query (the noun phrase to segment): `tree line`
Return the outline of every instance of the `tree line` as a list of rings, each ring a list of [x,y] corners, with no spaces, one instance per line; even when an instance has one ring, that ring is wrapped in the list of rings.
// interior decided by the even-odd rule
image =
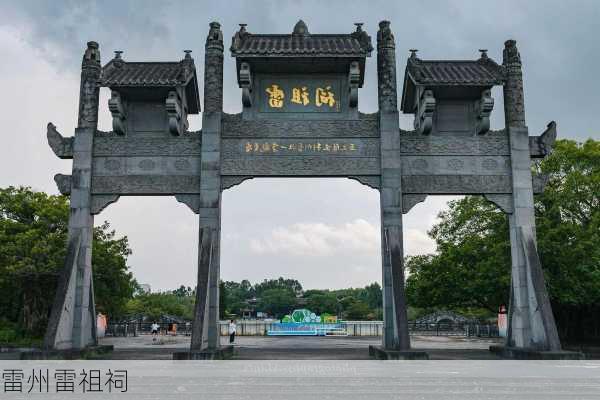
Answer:
[[[549,294],[560,334],[563,339],[574,342],[600,340],[600,141],[589,140],[582,144],[567,140],[559,140],[550,156],[535,165],[536,172],[547,176],[549,180],[544,192],[535,196],[535,207],[538,249]],[[439,221],[428,233],[436,241],[437,253],[410,257],[406,261],[408,301],[412,306],[430,308],[479,308],[495,313],[501,305],[508,305],[509,297],[511,259],[507,216],[496,207],[480,197],[469,196],[449,203],[449,209],[439,214]]]

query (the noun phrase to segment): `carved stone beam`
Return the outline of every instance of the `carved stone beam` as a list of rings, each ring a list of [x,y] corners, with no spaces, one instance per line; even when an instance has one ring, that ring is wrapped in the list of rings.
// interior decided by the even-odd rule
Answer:
[[[73,159],[73,137],[64,138],[56,129],[56,128],[52,123],[48,123],[47,128],[47,138],[49,145],[55,154],[57,156],[62,159]]]
[[[422,95],[419,103],[418,108],[417,114],[414,122],[415,128],[418,132],[418,133],[426,135],[430,133],[432,129],[433,112],[435,111],[436,102],[432,90],[425,90]]]
[[[239,77],[239,83],[242,90],[242,102],[244,107],[252,107],[252,94],[253,84],[251,70],[249,64],[243,61],[240,66]]]
[[[543,158],[549,155],[551,152],[557,136],[556,124],[553,120],[547,125],[547,129],[539,136],[533,136],[529,137],[529,141],[530,155],[533,158]]]
[[[479,114],[478,112],[477,134],[484,134],[488,132],[490,127],[490,115],[493,109],[494,104],[494,100],[491,96],[491,92],[489,89],[483,91],[478,106]]]
[[[120,95],[117,91],[113,90],[111,93],[111,97],[108,101],[108,106],[113,118],[112,124],[114,132],[119,135],[126,135],[126,118],[127,118],[125,105],[123,104],[124,102]]]
[[[348,80],[349,78],[349,107],[355,108],[358,104],[358,91],[360,79],[360,69],[358,61],[354,61],[350,64]]]
[[[180,136],[183,132],[182,125],[182,109],[181,102],[179,96],[176,91],[170,91],[167,98],[165,102],[168,120],[168,124],[170,133],[176,136]]]
[[[72,183],[72,175],[57,174],[53,177],[57,185],[59,191],[62,195],[66,195],[66,196],[70,195],[71,191]]]

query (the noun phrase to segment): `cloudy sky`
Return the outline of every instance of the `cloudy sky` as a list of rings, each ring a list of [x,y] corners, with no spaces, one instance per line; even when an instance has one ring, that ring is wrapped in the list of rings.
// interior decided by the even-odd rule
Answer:
[[[298,19],[303,18],[312,33],[350,33],[354,22],[362,22],[375,42],[378,21],[389,19],[396,37],[399,85],[409,48],[417,48],[422,59],[476,59],[480,48],[488,48],[490,56],[500,62],[504,40],[516,38],[524,64],[527,121],[532,135],[541,133],[550,120],[557,120],[560,137],[581,140],[600,137],[597,121],[600,87],[597,70],[600,60],[600,43],[597,38],[600,18],[600,1],[427,1],[223,1],[102,1],[0,1],[0,89],[0,120],[3,141],[0,147],[0,186],[22,185],[57,194],[53,178],[56,173],[70,174],[70,161],[56,159],[46,142],[45,125],[51,120],[66,137],[72,134],[76,121],[81,56],[87,40],[99,41],[104,63],[112,58],[114,50],[123,50],[126,61],[180,60],[184,49],[193,49],[199,76],[203,75],[203,49],[209,21],[221,21],[227,49],[239,23],[247,23],[250,33],[289,33]],[[221,274],[223,279],[260,281],[265,278],[284,276],[299,279],[306,288],[362,286],[373,281],[381,281],[378,192],[347,179],[254,179],[223,193]],[[96,218],[97,225],[107,219],[118,232],[129,237],[133,253],[128,261],[137,279],[156,290],[195,284],[198,218],[172,197],[122,198]],[[448,201],[448,197],[432,197],[417,206],[405,218],[405,251],[409,254],[429,253],[436,249],[426,233]],[[225,111],[232,113],[241,111],[241,93],[235,82],[234,60],[225,54]],[[376,59],[368,58],[365,85],[360,92],[360,109],[364,112],[376,112]],[[501,91],[496,90],[492,129],[503,128]],[[107,106],[107,92],[102,92],[100,129],[110,130],[111,121]],[[190,121],[192,130],[201,129],[201,117],[193,116]],[[410,130],[412,118],[402,116],[401,127]]]

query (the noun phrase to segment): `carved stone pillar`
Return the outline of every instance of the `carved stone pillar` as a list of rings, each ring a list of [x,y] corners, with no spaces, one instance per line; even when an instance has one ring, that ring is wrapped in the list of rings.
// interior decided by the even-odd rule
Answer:
[[[397,102],[395,48],[394,37],[390,29],[390,21],[382,21],[379,25],[379,29],[377,37],[377,51],[379,116],[379,126],[381,138],[381,185],[380,194],[382,237],[382,277],[384,316],[383,345],[384,349],[407,350],[411,347],[408,331],[404,282],[403,259],[401,169],[399,125]]]
[[[200,194],[199,219],[200,217],[199,241],[198,282],[197,287],[195,316],[192,335],[191,350],[195,351],[206,349],[212,350],[219,348],[219,278],[220,274],[219,261],[221,201],[220,152],[221,121],[223,106],[223,37],[219,22],[211,22],[205,48],[204,105],[202,135]]]
[[[535,218],[528,130],[525,121],[522,73],[520,56],[514,40],[507,40],[503,54],[503,63],[506,73],[506,81],[504,87],[505,122],[509,137],[511,156],[512,182],[512,212],[509,216],[512,267],[511,272],[511,291],[508,324],[507,346],[540,350],[557,351],[561,348],[550,304],[536,247]]]
[[[94,134],[97,128],[98,116],[99,86],[98,82],[101,70],[99,46],[96,42],[88,42],[82,63],[78,120],[78,126],[75,132],[73,147],[73,160],[72,175],[70,181],[70,210],[68,240],[68,250],[65,265],[60,277],[52,311],[44,340],[44,346],[49,349],[81,349],[96,343],[96,321],[92,277],[92,249],[94,217],[91,212],[91,199],[92,151]]]

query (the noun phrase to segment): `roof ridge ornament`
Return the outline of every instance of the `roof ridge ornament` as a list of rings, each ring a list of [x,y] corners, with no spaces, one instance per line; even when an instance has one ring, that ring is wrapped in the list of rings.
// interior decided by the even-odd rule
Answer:
[[[295,25],[293,30],[292,35],[297,36],[308,36],[311,34],[310,33],[306,24],[301,18]]]

